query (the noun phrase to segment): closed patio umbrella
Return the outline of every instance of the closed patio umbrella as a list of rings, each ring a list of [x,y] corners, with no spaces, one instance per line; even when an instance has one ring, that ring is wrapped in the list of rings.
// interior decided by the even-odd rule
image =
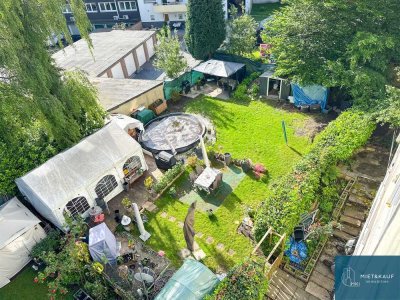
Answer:
[[[184,221],[184,225],[183,230],[184,236],[187,246],[187,247],[192,253],[194,250],[194,238],[195,234],[194,227],[194,216],[195,212],[196,204],[197,201],[194,201],[190,206],[186,217]]]

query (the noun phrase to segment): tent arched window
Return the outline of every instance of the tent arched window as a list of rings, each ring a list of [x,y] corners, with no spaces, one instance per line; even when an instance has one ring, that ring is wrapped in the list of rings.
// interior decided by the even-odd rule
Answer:
[[[123,172],[126,177],[136,171],[142,167],[141,161],[139,156],[132,156],[124,163],[123,168]]]
[[[98,182],[95,188],[95,191],[97,195],[99,198],[103,198],[112,192],[118,185],[115,176],[111,175],[106,175]]]
[[[69,212],[72,217],[83,214],[84,213],[89,210],[90,207],[88,202],[86,198],[81,196],[82,197],[77,197],[73,199],[66,204],[65,209],[66,210]]]

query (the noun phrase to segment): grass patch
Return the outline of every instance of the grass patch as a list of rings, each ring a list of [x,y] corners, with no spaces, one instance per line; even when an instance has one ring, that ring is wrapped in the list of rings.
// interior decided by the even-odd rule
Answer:
[[[300,113],[284,111],[259,101],[252,101],[245,105],[229,101],[223,101],[207,97],[203,97],[189,102],[185,108],[186,112],[200,113],[210,118],[216,128],[217,136],[217,145],[221,145],[224,151],[231,152],[234,158],[249,158],[256,162],[262,162],[268,169],[270,178],[275,178],[288,172],[291,168],[309,149],[309,143],[307,137],[294,136],[294,126],[302,126],[308,117]],[[253,249],[250,240],[235,232],[248,207],[255,207],[264,200],[269,191],[268,185],[260,181],[255,180],[247,174],[234,191],[228,195],[211,219],[207,214],[197,211],[195,217],[195,230],[202,233],[204,237],[195,239],[207,255],[203,262],[213,270],[228,269],[248,256]],[[181,261],[178,255],[179,251],[186,246],[182,229],[178,225],[178,221],[183,222],[189,206],[167,195],[163,195],[156,203],[159,208],[157,213],[149,214],[149,222],[146,226],[147,230],[153,234],[147,243],[155,250],[163,250],[174,265],[179,266]],[[191,191],[187,185],[188,171],[176,181],[175,187],[178,192]],[[282,132],[281,120],[286,120],[289,143],[292,148],[285,145]],[[210,236],[214,238],[214,243],[209,245],[205,240]],[[225,245],[224,250],[220,251],[216,247],[219,242]],[[227,255],[230,248],[236,252],[233,256]],[[176,217],[175,223],[169,220],[170,216]],[[166,218],[161,216],[162,211],[168,214]]]
[[[255,20],[259,22],[273,14],[276,10],[279,10],[282,5],[283,4],[277,3],[267,3],[263,4],[253,4],[252,6],[251,15]]]
[[[46,284],[40,284],[32,282],[37,275],[37,272],[33,270],[29,265],[20,273],[7,285],[0,289],[0,299],[5,300],[27,299],[32,300],[43,300],[48,299],[48,290]],[[64,299],[73,299],[72,293],[68,293]]]

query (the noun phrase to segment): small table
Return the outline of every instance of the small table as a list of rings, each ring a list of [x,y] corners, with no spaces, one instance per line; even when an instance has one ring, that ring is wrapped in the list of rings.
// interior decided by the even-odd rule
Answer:
[[[194,185],[198,188],[207,192],[208,194],[211,190],[212,184],[213,184],[217,177],[221,172],[219,170],[211,168],[212,167],[206,167],[199,177],[195,180]]]

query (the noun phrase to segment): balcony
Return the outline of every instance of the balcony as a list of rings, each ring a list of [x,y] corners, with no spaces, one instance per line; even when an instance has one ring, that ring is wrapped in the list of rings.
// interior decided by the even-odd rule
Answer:
[[[154,12],[161,13],[184,13],[187,11],[187,7],[185,2],[181,1],[169,0],[164,0],[160,1],[156,2],[158,3],[154,3]]]

